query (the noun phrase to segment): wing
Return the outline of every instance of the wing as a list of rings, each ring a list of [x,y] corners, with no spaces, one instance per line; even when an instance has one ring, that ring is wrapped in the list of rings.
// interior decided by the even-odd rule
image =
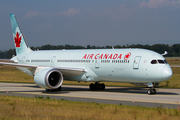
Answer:
[[[86,72],[85,69],[81,68],[77,68],[65,67],[57,67],[45,66],[35,65],[21,64],[13,62],[13,60],[9,60],[11,61],[9,63],[7,59],[6,62],[0,62],[0,65],[9,66],[24,68],[28,69],[33,72],[37,71],[36,70],[36,69],[41,68],[50,68],[48,67],[53,68],[59,70],[61,72],[62,72],[63,75],[68,76],[74,76],[82,74]]]

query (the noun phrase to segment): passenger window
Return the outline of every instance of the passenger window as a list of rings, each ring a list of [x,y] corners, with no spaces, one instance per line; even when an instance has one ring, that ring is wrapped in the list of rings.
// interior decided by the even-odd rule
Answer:
[[[157,64],[157,61],[156,60],[152,60],[151,63],[152,64]]]
[[[165,64],[163,60],[158,60],[159,64]]]

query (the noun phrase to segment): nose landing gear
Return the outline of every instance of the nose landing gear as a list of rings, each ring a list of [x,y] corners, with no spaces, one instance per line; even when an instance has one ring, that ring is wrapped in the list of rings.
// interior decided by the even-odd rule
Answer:
[[[156,94],[156,91],[154,87],[151,88],[147,91],[148,95],[152,94]]]
[[[149,87],[151,88],[147,91],[148,95],[152,94],[156,94],[156,91],[154,85],[153,84],[155,83],[148,83],[148,87]]]

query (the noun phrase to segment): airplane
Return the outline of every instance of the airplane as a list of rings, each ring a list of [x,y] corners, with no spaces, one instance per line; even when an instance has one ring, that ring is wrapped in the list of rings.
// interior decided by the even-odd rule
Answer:
[[[170,66],[162,55],[156,52],[150,50],[142,49],[107,49],[69,50],[44,50],[32,51],[28,45],[19,26],[14,14],[9,14],[12,28],[14,44],[15,44],[16,55],[9,60],[5,60],[1,59],[0,65],[13,66],[17,68],[23,72],[29,75],[34,77],[34,82],[39,86],[43,88],[47,91],[61,91],[61,87],[63,80],[91,82],[95,82],[89,85],[90,90],[105,90],[105,84],[99,82],[118,82],[131,83],[137,85],[147,85],[149,88],[147,92],[149,94],[156,94],[156,90],[155,87],[159,85],[159,83],[167,80],[171,78],[173,73]]]

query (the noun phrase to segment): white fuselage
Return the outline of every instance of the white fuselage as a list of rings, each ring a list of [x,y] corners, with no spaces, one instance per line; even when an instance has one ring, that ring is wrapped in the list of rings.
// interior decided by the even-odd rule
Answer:
[[[149,50],[139,49],[95,49],[91,50],[86,49],[84,50],[58,50],[44,51],[46,50],[38,51],[33,51],[29,53],[25,53],[18,55],[13,59],[17,60],[19,64],[37,65],[41,66],[54,67],[64,67],[81,68],[85,69],[86,72],[79,75],[64,75],[65,80],[86,81],[98,82],[103,81],[116,82],[139,83],[147,83],[152,82],[156,83],[168,80],[172,75],[172,71],[170,67],[166,62],[163,56],[155,52]],[[25,68],[18,68],[28,74],[33,76],[34,73]],[[158,63],[150,63],[155,59]],[[158,60],[162,62],[164,60],[164,63],[159,63]]]

